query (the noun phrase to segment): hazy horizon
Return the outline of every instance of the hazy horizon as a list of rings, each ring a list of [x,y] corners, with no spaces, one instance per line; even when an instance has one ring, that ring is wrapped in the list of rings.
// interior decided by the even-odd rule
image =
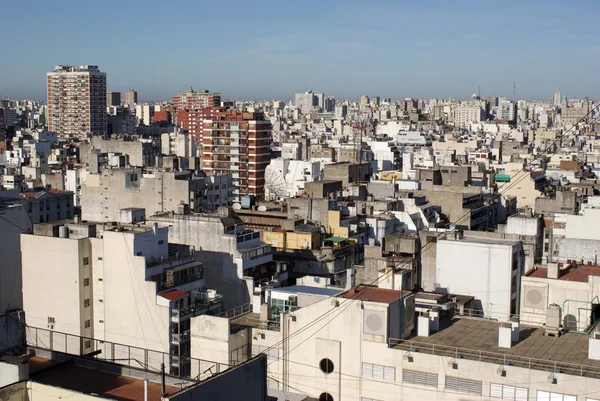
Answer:
[[[585,66],[600,62],[600,48],[588,39],[594,37],[595,19],[600,3],[579,1],[520,2],[512,0],[490,3],[471,1],[452,2],[433,0],[424,5],[386,1],[371,3],[351,1],[340,3],[263,1],[259,3],[232,1],[225,7],[217,3],[184,1],[169,9],[156,1],[122,3],[115,0],[93,3],[69,0],[48,3],[37,0],[29,3],[25,14],[17,1],[4,4],[5,15],[22,16],[4,21],[4,31],[14,38],[4,45],[5,62],[0,71],[0,96],[6,98],[46,100],[46,74],[58,64],[96,65],[107,74],[107,90],[123,92],[130,88],[138,91],[140,100],[161,101],[170,99],[174,93],[190,87],[220,92],[225,99],[238,100],[292,99],[294,94],[308,89],[341,99],[355,100],[362,95],[399,99],[406,97],[467,99],[480,88],[482,97],[501,96],[512,98],[514,81],[517,99],[545,100],[559,90],[562,96],[600,98],[597,74]]]

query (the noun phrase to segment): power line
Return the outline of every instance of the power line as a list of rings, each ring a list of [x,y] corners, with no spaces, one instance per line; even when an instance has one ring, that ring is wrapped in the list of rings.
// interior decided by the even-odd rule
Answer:
[[[335,312],[336,308],[333,308],[292,334],[280,341],[267,348],[266,352],[274,348],[278,348],[279,346],[295,336],[298,335],[307,330],[329,316],[331,314]],[[377,284],[387,277],[389,273],[385,273],[369,284],[362,292],[346,298],[338,306],[348,301],[348,304],[342,309],[341,307],[338,314],[328,322],[325,323],[321,328],[321,330],[332,320],[343,312],[351,303],[350,301],[357,298],[365,293],[375,287],[370,287]],[[518,173],[526,173],[521,177],[502,189],[499,195],[515,186],[521,181],[527,177],[528,171],[525,170]],[[433,246],[439,237],[447,234],[447,231],[440,231],[434,238],[434,240],[428,243],[420,249],[421,255],[427,247]],[[600,104],[593,108],[567,131],[565,133],[576,128],[580,122],[584,122],[600,105]],[[454,222],[455,225],[470,216],[471,212],[470,210]],[[529,163],[530,165],[535,161],[548,155],[539,152]],[[567,137],[563,136],[556,138],[553,143],[546,147],[546,149]],[[415,256],[408,261],[403,263],[404,266],[412,263],[416,258]],[[296,348],[313,336],[311,335],[306,339],[295,347]],[[339,293],[326,298],[330,299],[338,297]],[[561,148],[554,151],[550,154],[555,154],[564,147],[561,146]],[[600,116],[593,118],[592,123],[596,121]],[[293,349],[282,356],[284,357],[291,352]]]

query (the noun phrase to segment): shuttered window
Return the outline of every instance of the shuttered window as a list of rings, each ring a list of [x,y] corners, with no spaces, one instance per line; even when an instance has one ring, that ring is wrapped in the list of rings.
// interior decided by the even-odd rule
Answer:
[[[394,381],[396,380],[396,371],[395,367],[390,367],[381,365],[366,363],[362,362],[361,374],[363,377],[372,378],[379,380]]]
[[[528,401],[528,389],[526,388],[505,385],[501,384],[491,383],[490,386],[490,397],[499,398],[507,400],[522,401]]]
[[[445,389],[460,392],[479,395],[482,395],[482,382],[463,378],[456,377],[446,376],[445,381]]]
[[[403,375],[402,379],[403,383],[419,385],[437,388],[438,384],[438,375],[433,373],[424,372],[413,370],[403,369]]]
[[[541,391],[538,390],[537,393],[536,400],[539,401],[577,401],[577,397],[575,396],[557,393]]]

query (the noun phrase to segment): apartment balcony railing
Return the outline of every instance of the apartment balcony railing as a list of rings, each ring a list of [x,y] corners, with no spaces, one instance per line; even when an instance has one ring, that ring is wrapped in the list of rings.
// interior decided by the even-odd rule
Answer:
[[[171,280],[162,282],[158,284],[158,291],[169,289],[200,280],[204,279],[204,272],[202,269],[200,272],[194,273],[180,278],[176,280]]]
[[[154,258],[147,260],[146,265],[147,268],[154,267],[159,265],[166,264],[177,261],[182,261],[186,260],[193,261],[194,257],[194,248],[191,247],[187,250],[174,253],[167,256],[162,257],[158,258]]]
[[[180,342],[188,341],[190,338],[190,331],[188,330],[181,333],[171,333],[171,343],[175,345],[182,343]]]
[[[171,310],[171,314],[172,320],[180,320],[200,315],[211,311],[219,310],[222,304],[223,298],[222,294],[211,294],[207,293],[193,292],[190,300],[190,304],[187,306],[175,308]]]

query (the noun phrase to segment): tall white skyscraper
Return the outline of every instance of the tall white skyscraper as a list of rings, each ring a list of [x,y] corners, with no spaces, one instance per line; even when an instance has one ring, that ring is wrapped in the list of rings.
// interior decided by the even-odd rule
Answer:
[[[496,120],[509,121],[516,121],[517,112],[517,108],[516,104],[509,100],[501,100],[498,106],[498,110]]]
[[[106,93],[106,74],[100,71],[98,67],[86,65],[77,67],[60,65],[55,67],[54,71],[47,74],[48,129],[64,135],[93,134],[104,135],[107,130]]]
[[[315,94],[310,90],[309,90],[304,93],[299,94],[295,94],[295,105],[298,106],[303,114],[308,114],[313,107],[317,105],[318,100]]]
[[[561,102],[561,96],[560,91],[556,91],[554,95],[554,106],[560,106]]]

